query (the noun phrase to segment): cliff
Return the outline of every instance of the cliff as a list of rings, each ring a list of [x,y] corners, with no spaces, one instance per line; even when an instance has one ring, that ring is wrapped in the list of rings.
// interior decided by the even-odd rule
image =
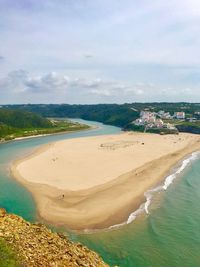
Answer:
[[[63,266],[72,267],[76,266],[105,267],[109,267],[97,254],[79,243],[74,243],[67,239],[67,237],[61,234],[54,233],[45,226],[41,224],[31,224],[20,217],[15,215],[6,213],[5,209],[0,209],[0,241],[3,241],[16,256],[16,263],[14,266],[14,261],[9,265],[1,265],[0,261],[0,266],[9,266],[38,267],[36,266],[49,267],[54,266],[59,267]],[[4,255],[6,261],[6,256]]]

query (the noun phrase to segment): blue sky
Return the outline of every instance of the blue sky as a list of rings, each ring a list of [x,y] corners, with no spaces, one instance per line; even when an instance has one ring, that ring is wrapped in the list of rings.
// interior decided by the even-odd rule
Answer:
[[[75,0],[45,0],[41,1],[29,0],[0,0],[0,104],[15,103],[116,103],[143,101],[187,101],[196,102],[200,101],[200,0],[156,0],[152,1],[146,0]]]

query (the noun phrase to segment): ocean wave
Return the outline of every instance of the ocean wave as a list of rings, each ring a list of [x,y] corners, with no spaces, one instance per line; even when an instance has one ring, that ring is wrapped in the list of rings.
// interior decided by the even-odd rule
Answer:
[[[200,154],[200,152],[193,152],[191,156],[184,160],[183,161],[181,166],[177,169],[175,173],[168,176],[165,180],[164,184],[162,188],[165,190],[167,190],[167,189],[172,182],[173,184],[173,181],[177,176],[179,174],[187,167],[190,162],[196,160]]]
[[[163,185],[158,186],[145,192],[144,195],[146,199],[146,201],[140,205],[140,207],[135,211],[130,214],[126,222],[120,223],[122,224],[117,224],[109,227],[109,229],[113,229],[121,227],[121,226],[129,224],[133,222],[137,217],[139,215],[144,212],[147,214],[149,214],[149,207],[152,201],[154,194],[158,192],[163,190],[166,191],[169,186],[173,183],[174,179],[176,179],[179,174],[193,161],[199,158],[200,154],[200,152],[194,152],[187,158],[182,161],[181,165],[178,168],[177,167],[175,172],[167,176],[165,180]]]

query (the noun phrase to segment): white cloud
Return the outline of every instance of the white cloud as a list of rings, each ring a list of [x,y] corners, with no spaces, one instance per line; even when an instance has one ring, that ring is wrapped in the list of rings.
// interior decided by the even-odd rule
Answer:
[[[93,89],[89,92],[96,95],[107,96],[105,97],[110,96],[112,95],[112,94],[110,90],[108,89],[99,90],[95,89]]]
[[[106,97],[110,97],[117,96],[120,94],[122,94],[124,89],[129,88],[122,84],[112,81],[108,81],[97,78],[95,79],[71,78],[68,76],[54,72],[40,76],[36,75],[31,75],[27,72],[23,70],[18,70],[10,73],[5,77],[0,80],[0,92],[6,91],[10,99],[17,100],[14,96],[17,92],[18,97],[20,97],[22,103],[29,95],[35,103],[39,96],[46,96],[47,102],[53,99],[53,101],[67,102],[71,102],[71,98],[77,102],[81,102],[81,97],[85,97],[85,102],[90,101],[90,96],[95,101],[95,96]]]
[[[28,102],[37,103],[97,103],[101,102],[108,103],[117,103],[141,101],[197,101],[198,97],[200,97],[200,91],[196,88],[184,87],[176,89],[168,87],[161,87],[150,82],[146,83],[142,82],[138,82],[131,84],[126,84],[112,80],[108,80],[97,78],[93,79],[77,78],[73,78],[61,73],[53,72],[39,76],[31,74],[23,70],[10,72],[6,77],[0,79],[0,88],[1,100],[0,104],[11,103],[26,103]]]
[[[0,84],[1,98],[9,102],[8,92],[22,92],[16,97],[16,101],[36,101],[35,95],[41,96],[37,101],[70,101],[78,102],[131,101],[178,100],[189,99],[196,99],[199,95],[197,91],[200,86],[199,70],[200,62],[200,32],[199,28],[200,20],[200,0],[157,0],[153,1],[145,0],[138,1],[134,0],[104,0],[70,1],[60,0],[58,5],[54,0],[34,1],[30,0],[26,6],[23,1],[1,0],[0,5],[0,22],[1,26],[0,33],[1,38],[0,55],[1,79]],[[4,79],[5,75],[15,69],[27,69],[31,74],[21,72],[11,74]],[[192,98],[187,88],[191,89]],[[166,88],[174,88],[167,91]]]

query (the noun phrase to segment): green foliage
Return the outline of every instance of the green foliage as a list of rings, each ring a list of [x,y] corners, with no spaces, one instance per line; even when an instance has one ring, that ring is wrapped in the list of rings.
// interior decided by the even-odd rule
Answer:
[[[7,126],[7,125],[0,122],[0,138],[9,134],[12,134],[13,130],[13,127]]]
[[[10,140],[14,138],[13,134],[17,136],[21,136],[22,132],[25,132],[27,128],[28,129],[41,128],[41,129],[52,128],[53,126],[51,122],[47,119],[46,118],[42,118],[40,115],[20,110],[18,110],[0,109],[0,139],[5,137],[5,140]]]
[[[113,104],[107,104],[85,105],[74,105],[60,104],[62,105],[56,104],[39,104],[17,105],[10,105],[6,107],[14,109],[24,110],[37,113],[45,117],[67,117],[65,116],[71,117],[90,116],[95,116],[100,115],[101,119],[106,120],[108,115],[120,114],[128,112],[128,110],[134,111],[129,114],[138,114],[142,110],[147,109],[153,112],[153,111],[157,112],[162,109],[163,111],[170,112],[172,116],[174,112],[183,111],[189,116],[195,112],[200,110],[200,103],[183,103],[185,102],[173,103],[158,102],[154,103],[141,103],[119,104],[121,105]],[[88,114],[92,112],[94,114]],[[130,109],[135,109],[131,110]]]
[[[88,128],[88,126],[70,122],[71,121],[59,121],[51,120],[44,118],[37,114],[20,110],[6,109],[0,109],[0,139],[7,141],[11,140],[17,137],[25,137],[34,135],[47,134],[57,133],[67,131],[71,131],[80,130]]]
[[[24,105],[12,105],[6,106],[6,108],[13,109],[22,110],[30,112],[34,112],[39,114],[45,117],[63,117],[80,118],[88,120],[92,120],[121,127],[127,130],[143,131],[145,129],[133,129],[131,122],[138,118],[140,111],[144,110],[148,110],[152,112],[158,112],[159,110],[163,110],[170,113],[172,116],[175,112],[182,111],[186,112],[186,118],[195,117],[200,120],[200,115],[195,114],[195,112],[200,112],[200,103],[189,103],[182,102],[178,103],[140,103],[120,104],[122,105],[114,104],[107,104],[87,105],[49,104],[45,105],[41,104],[36,105],[32,104]],[[182,132],[200,133],[200,127],[199,122],[190,123],[177,120],[169,120],[169,123],[175,124],[179,131]]]
[[[178,131],[176,129],[172,129],[162,128],[161,129],[157,128],[150,128],[145,132],[153,133],[164,134],[162,135],[171,134],[178,134]]]
[[[8,108],[28,111],[35,112],[45,117],[63,117],[76,118],[80,118],[88,120],[98,121],[107,124],[115,125],[116,126],[123,127],[135,119],[139,116],[139,112],[131,109],[132,105],[128,104],[121,105],[113,104],[108,104],[86,105],[69,105],[65,104],[59,105],[43,105],[22,105],[8,106]]]
[[[127,126],[123,129],[127,131],[131,131],[144,132],[145,131],[145,127],[141,125],[136,125],[131,123],[127,125]]]
[[[0,239],[0,267],[16,267],[20,266],[19,260],[18,260],[16,255],[13,251],[6,243],[3,239]]]
[[[187,121],[177,120],[169,121],[171,120],[165,120],[165,122],[168,122],[174,124],[176,128],[177,128],[179,132],[187,132],[196,134],[200,134],[200,121],[191,122]]]
[[[181,124],[177,124],[176,127],[179,131],[180,132],[188,132],[196,134],[200,134],[200,122],[182,122]]]
[[[129,131],[145,132],[149,133],[166,134],[170,134],[174,133],[175,134],[179,132],[177,130],[173,130],[165,128],[160,129],[158,128],[149,128],[145,130],[145,126],[140,125],[136,125],[131,123],[132,124],[129,124],[123,129]]]
[[[52,125],[50,121],[44,118],[43,118],[37,114],[31,113],[32,112],[27,112],[20,110],[14,110],[4,109],[0,109],[0,122],[4,124],[11,126],[9,127],[20,128],[33,128],[31,127],[47,128],[52,127]]]

